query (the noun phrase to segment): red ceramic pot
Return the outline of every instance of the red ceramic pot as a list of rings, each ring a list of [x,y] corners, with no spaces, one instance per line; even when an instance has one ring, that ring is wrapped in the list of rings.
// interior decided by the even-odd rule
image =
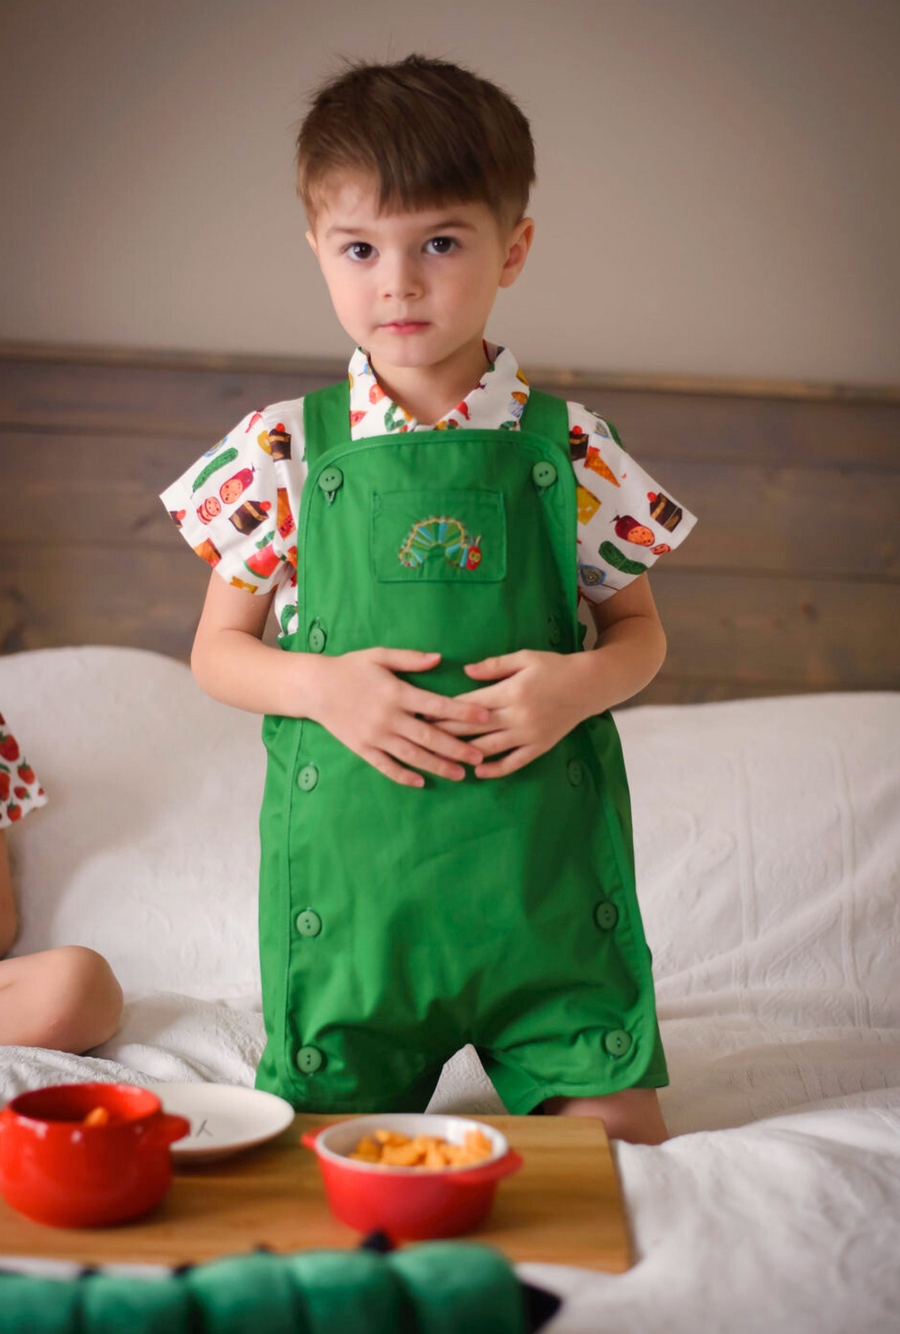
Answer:
[[[147,1089],[122,1083],[91,1083],[52,1086],[27,1092],[11,1100],[0,1113],[0,1192],[7,1203],[37,1222],[59,1226],[88,1227],[118,1223],[146,1213],[165,1196],[172,1179],[170,1144],[191,1131],[188,1119],[163,1112],[159,1098]],[[96,1107],[104,1107],[111,1115],[106,1125],[83,1125],[83,1118]]]
[[[317,1155],[329,1205],[335,1218],[360,1231],[381,1230],[398,1239],[426,1240],[459,1235],[476,1229],[490,1211],[499,1180],[522,1167],[522,1157],[510,1147],[501,1132],[490,1124],[443,1114],[391,1113],[370,1115],[332,1123],[302,1135],[302,1142]],[[432,1170],[367,1163],[347,1157],[362,1137],[373,1134],[376,1129],[394,1130],[413,1137],[417,1134],[435,1135],[462,1146],[466,1131],[478,1128],[494,1145],[490,1157],[475,1165]]]

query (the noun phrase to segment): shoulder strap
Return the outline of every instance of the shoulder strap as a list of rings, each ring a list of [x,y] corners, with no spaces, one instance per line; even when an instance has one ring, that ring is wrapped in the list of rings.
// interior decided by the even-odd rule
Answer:
[[[527,403],[520,419],[520,429],[532,432],[558,444],[569,455],[568,443],[569,431],[567,402],[558,396],[530,387]]]
[[[349,377],[345,379],[306,394],[303,400],[305,454],[308,470],[312,471],[320,456],[335,445],[350,443],[349,396]]]

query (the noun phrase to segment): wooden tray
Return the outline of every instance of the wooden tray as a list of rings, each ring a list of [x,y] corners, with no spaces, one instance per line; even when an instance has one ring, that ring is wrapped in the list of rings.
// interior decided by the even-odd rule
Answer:
[[[142,1220],[103,1229],[52,1228],[29,1221],[0,1199],[0,1256],[26,1255],[98,1264],[107,1262],[194,1263],[263,1246],[282,1251],[358,1247],[363,1235],[335,1220],[328,1206],[316,1156],[299,1142],[301,1133],[347,1117],[297,1114],[294,1123],[274,1140],[207,1166],[177,1165],[171,1189],[159,1206]],[[457,1239],[493,1245],[514,1262],[547,1262],[613,1272],[626,1271],[634,1261],[618,1180],[602,1119],[597,1117],[480,1115],[472,1117],[498,1127],[525,1159],[520,1171],[499,1181],[491,1212],[480,1228]]]

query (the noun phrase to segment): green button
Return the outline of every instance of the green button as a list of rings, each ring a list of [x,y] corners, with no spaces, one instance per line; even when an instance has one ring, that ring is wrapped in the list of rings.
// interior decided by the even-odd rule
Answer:
[[[338,467],[328,467],[319,475],[318,484],[321,489],[326,492],[334,492],[343,484],[343,473]]]
[[[594,911],[594,916],[597,926],[604,930],[610,930],[616,926],[618,919],[618,911],[615,905],[608,901],[604,901],[597,904]]]
[[[533,480],[538,487],[545,488],[553,484],[557,479],[557,470],[554,464],[548,460],[541,460],[533,466],[532,473]]]
[[[297,915],[296,921],[297,931],[304,936],[315,936],[320,933],[322,925],[319,915],[314,910],[306,910]]]
[[[296,1061],[298,1069],[304,1073],[313,1073],[319,1070],[324,1064],[324,1056],[317,1048],[310,1046],[304,1046],[297,1052]]]
[[[311,650],[315,652],[321,652],[325,646],[326,640],[326,634],[319,625],[314,625],[310,630],[308,636],[308,644]]]
[[[571,759],[567,766],[567,771],[569,782],[574,786],[579,785],[583,778],[583,767],[580,761],[576,759]]]
[[[632,1044],[632,1037],[626,1030],[613,1030],[605,1035],[604,1045],[608,1053],[616,1057],[624,1055],[630,1048]]]
[[[312,789],[316,786],[318,779],[318,768],[313,764],[308,764],[301,769],[298,776],[298,784],[302,791],[308,791]]]

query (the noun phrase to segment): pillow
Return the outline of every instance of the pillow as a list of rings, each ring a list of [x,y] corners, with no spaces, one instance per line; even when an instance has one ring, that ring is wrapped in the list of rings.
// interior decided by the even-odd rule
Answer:
[[[6,833],[21,928],[11,956],[65,944],[87,945],[107,956],[127,995],[165,990],[198,997],[228,997],[259,989],[257,933],[258,813],[266,768],[260,717],[213,701],[197,685],[187,664],[154,652],[123,647],[83,646],[34,650],[0,658],[0,706],[43,785],[49,800]]]
[[[626,709],[615,714],[626,758],[634,819],[637,887],[663,1014],[753,1015],[761,1021],[811,1027],[900,1028],[898,873],[900,862],[900,774],[895,739],[900,733],[900,692],[845,692]]]

